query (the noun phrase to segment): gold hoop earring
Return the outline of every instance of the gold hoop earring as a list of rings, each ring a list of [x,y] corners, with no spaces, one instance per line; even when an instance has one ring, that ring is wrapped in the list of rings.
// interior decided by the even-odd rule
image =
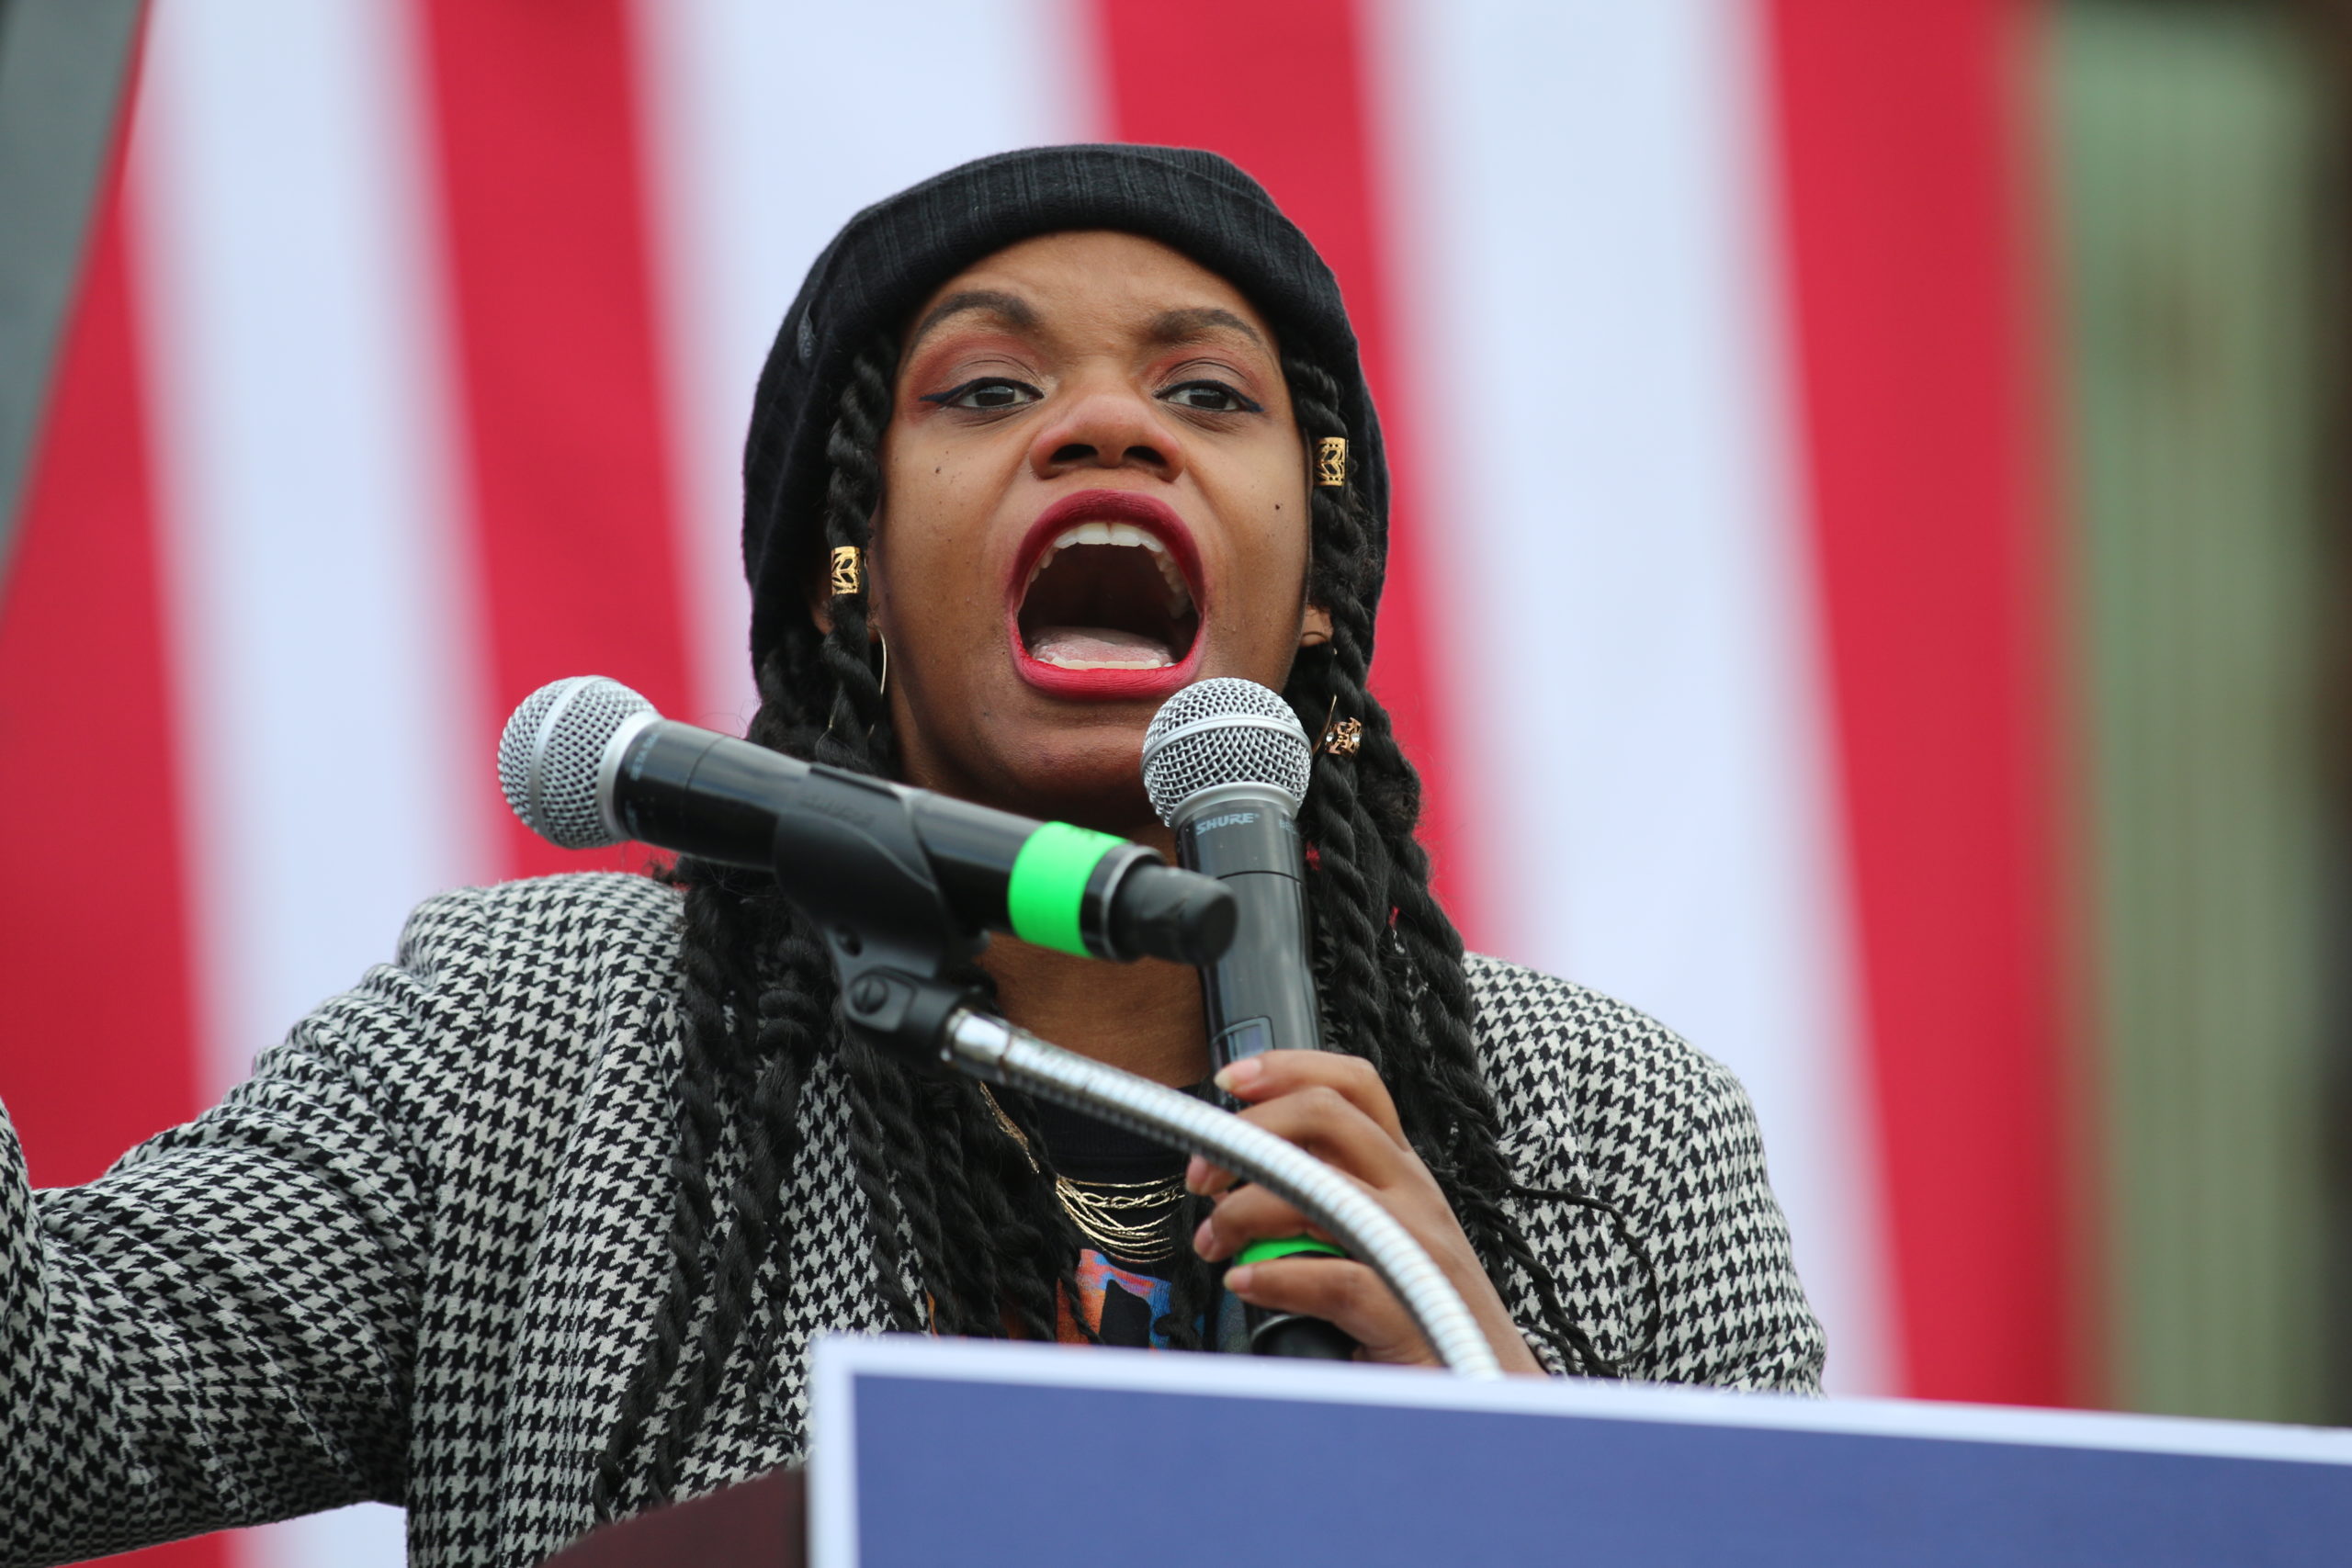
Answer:
[[[888,643],[877,627],[872,633],[873,640],[880,646],[881,668],[877,686],[877,698],[887,699],[889,667]],[[834,714],[829,717],[824,733],[827,738],[834,738],[839,711],[837,705]],[[869,739],[874,730],[870,726],[867,733]]]

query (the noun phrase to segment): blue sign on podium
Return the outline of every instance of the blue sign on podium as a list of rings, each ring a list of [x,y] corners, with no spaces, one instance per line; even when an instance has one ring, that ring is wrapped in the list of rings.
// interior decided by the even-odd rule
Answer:
[[[2285,1565],[2352,1564],[2352,1431],[1894,1401],[1815,1400],[1569,1381],[1482,1383],[1395,1369],[897,1337],[826,1340],[816,1352],[811,1434],[812,1563],[818,1568],[1070,1562],[1133,1567],[1307,1568],[1310,1564],[1596,1563],[1619,1568],[1802,1564],[1808,1568]]]

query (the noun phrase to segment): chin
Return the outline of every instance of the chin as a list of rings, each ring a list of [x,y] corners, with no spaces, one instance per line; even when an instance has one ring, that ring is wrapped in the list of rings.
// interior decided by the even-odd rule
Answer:
[[[1155,821],[1141,779],[1141,743],[1151,712],[1147,709],[1128,723],[1102,722],[1111,716],[1098,712],[1095,723],[1076,727],[1065,723],[1031,728],[999,738],[1002,774],[1009,787],[1009,808],[1130,836]]]

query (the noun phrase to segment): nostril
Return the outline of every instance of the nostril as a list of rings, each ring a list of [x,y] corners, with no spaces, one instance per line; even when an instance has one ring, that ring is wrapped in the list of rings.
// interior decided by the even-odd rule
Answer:
[[[1071,442],[1054,447],[1046,463],[1059,468],[1080,467],[1116,468],[1132,465],[1159,469],[1170,468],[1171,460],[1168,453],[1159,446],[1148,444],[1104,447],[1093,444]]]

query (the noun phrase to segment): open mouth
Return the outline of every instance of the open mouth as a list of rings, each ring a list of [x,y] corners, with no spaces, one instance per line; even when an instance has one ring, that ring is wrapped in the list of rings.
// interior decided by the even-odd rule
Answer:
[[[1200,614],[1185,568],[1168,540],[1132,521],[1094,517],[1063,527],[1047,541],[1030,568],[1015,619],[1023,650],[1040,663],[1068,671],[1156,671],[1176,665],[1191,652],[1200,628]]]

